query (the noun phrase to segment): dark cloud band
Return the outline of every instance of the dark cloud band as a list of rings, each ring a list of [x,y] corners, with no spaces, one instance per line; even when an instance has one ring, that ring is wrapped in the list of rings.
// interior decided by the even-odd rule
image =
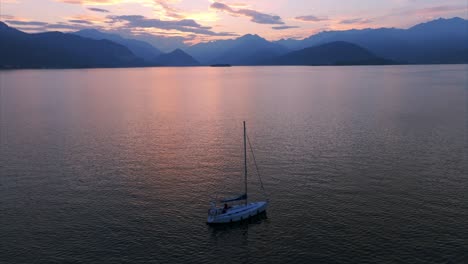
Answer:
[[[34,21],[30,21],[12,20],[7,20],[5,21],[9,24],[20,26],[45,26],[49,24],[45,22]]]
[[[177,30],[183,32],[189,32],[197,34],[213,36],[237,36],[237,34],[229,32],[213,32],[210,27],[200,25],[195,21],[191,19],[174,20],[168,21],[157,19],[150,19],[140,15],[126,15],[122,16],[108,16],[109,19],[114,22],[122,22],[126,23],[124,27],[136,28],[134,27],[143,28],[156,28],[166,30]]]
[[[86,20],[74,19],[73,20],[69,20],[69,22],[74,23],[81,24],[90,25],[94,24],[91,22]]]
[[[280,16],[267,14],[259,12],[255,10],[247,9],[234,9],[227,5],[223,3],[217,2],[213,2],[215,3],[211,4],[211,8],[225,12],[234,16],[242,16],[249,17],[252,22],[260,24],[284,24]]]
[[[88,8],[88,10],[96,12],[107,13],[111,12],[110,11],[105,9],[99,8]]]
[[[357,18],[353,19],[348,19],[342,20],[338,23],[343,24],[367,24],[372,22],[372,20],[368,19],[360,18]]]
[[[274,26],[276,27],[272,27],[272,29],[277,30],[283,30],[295,28],[299,28],[299,26]]]
[[[311,15],[307,15],[305,16],[299,16],[294,18],[297,20],[307,22],[317,22],[330,20],[327,18],[322,18]]]

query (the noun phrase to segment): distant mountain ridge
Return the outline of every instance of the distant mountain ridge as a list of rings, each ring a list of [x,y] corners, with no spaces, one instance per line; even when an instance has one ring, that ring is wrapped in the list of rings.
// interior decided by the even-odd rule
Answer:
[[[121,38],[119,35],[102,33],[96,30],[87,30],[74,33],[49,32],[29,34],[10,27],[4,23],[0,21],[0,68],[75,68],[114,67],[136,67],[159,66],[198,66],[199,63],[183,51],[179,49],[167,54],[162,53],[154,47],[142,41]]]
[[[402,63],[418,64],[425,63],[468,63],[468,20],[456,17],[449,19],[442,18],[416,25],[408,29],[386,28],[334,31],[324,31],[301,40],[293,39],[284,39],[270,42],[256,35],[247,34],[236,39],[221,40],[195,44],[187,48],[187,52],[205,64],[226,63],[236,65],[254,65],[259,64],[263,61],[283,55],[291,51],[295,51],[332,42],[343,41],[358,45],[383,58]]]
[[[158,64],[166,66],[198,66],[201,64],[191,56],[185,52],[180,49],[177,49],[169,53],[163,54],[162,54],[154,59]]]
[[[282,45],[292,50],[296,50],[331,42],[336,41],[344,41],[356,44],[369,50],[379,56],[392,60],[409,63],[468,63],[468,21],[461,18],[441,19],[443,18],[416,25],[408,29],[385,28],[371,29],[336,31],[325,31],[311,36],[302,40],[290,39],[276,41],[275,43]]]
[[[82,37],[94,39],[99,40],[106,39],[122,45],[127,47],[133,54],[142,59],[148,62],[153,62],[153,58],[154,58],[162,54],[160,50],[148,43],[143,41],[133,39],[129,39],[121,37],[120,35],[107,33],[102,32],[95,29],[85,29],[72,33],[78,35]]]
[[[271,65],[350,65],[375,65],[390,64],[394,62],[376,56],[371,52],[357,45],[342,41],[338,41],[334,42],[328,43],[291,52],[273,59],[265,63]]]
[[[126,67],[145,66],[144,62],[123,46],[107,40],[93,40],[75,35],[58,32],[50,32],[31,34],[26,33],[7,26],[7,25],[0,21],[0,68],[78,68],[101,67]]]
[[[248,34],[235,39],[221,40],[195,44],[184,49],[177,49],[168,53],[163,53],[147,42],[124,38],[116,34],[111,34],[91,29],[84,30],[73,33],[50,32],[30,34],[15,29],[0,21],[0,68],[51,68],[116,67],[167,66],[189,66],[222,64],[237,65],[310,65],[389,64],[395,63],[424,64],[468,63],[468,21],[461,18],[441,19],[443,18],[416,25],[407,29],[386,28],[336,31],[324,31],[301,40],[287,39],[271,42],[257,35]]]
[[[253,65],[257,64],[261,61],[287,53],[288,49],[280,45],[268,41],[257,35],[248,34],[236,39],[213,41],[214,42],[200,43],[187,48],[187,52],[204,64],[220,64],[243,65]]]
[[[180,49],[177,49],[168,53],[164,53],[149,43],[139,40],[124,38],[117,34],[104,33],[94,29],[87,29],[72,33],[80,36],[93,39],[106,39],[120,44],[127,47],[131,51],[138,57],[142,59],[147,63],[154,66],[197,66],[201,64],[188,54]]]

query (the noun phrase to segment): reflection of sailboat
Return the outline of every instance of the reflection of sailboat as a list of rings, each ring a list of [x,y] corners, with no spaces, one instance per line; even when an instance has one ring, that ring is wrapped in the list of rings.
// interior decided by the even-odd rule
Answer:
[[[208,213],[207,224],[218,224],[235,222],[244,220],[262,213],[265,212],[268,205],[268,201],[260,201],[248,203],[247,184],[247,139],[245,121],[243,122],[244,130],[244,186],[245,188],[244,193],[236,197],[226,199],[222,199],[218,202],[224,203],[223,207],[216,207],[216,201],[211,202],[211,207]],[[229,204],[240,201],[244,201],[244,203],[234,205],[230,206]]]

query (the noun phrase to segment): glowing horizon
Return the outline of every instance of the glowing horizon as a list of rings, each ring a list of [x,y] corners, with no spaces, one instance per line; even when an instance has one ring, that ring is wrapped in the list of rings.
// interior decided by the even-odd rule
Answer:
[[[11,26],[27,32],[58,31],[75,31],[87,28],[116,32],[125,35],[137,35],[169,42],[191,44],[203,41],[232,38],[247,34],[257,34],[269,40],[277,40],[283,38],[304,38],[324,30],[339,30],[386,27],[406,28],[416,24],[441,17],[447,18],[456,17],[468,18],[468,3],[464,0],[448,0],[443,3],[433,0],[389,0],[385,1],[355,0],[343,2],[336,0],[321,1],[287,0],[270,1],[254,0],[239,1],[235,0],[104,0],[2,0],[0,18]]]

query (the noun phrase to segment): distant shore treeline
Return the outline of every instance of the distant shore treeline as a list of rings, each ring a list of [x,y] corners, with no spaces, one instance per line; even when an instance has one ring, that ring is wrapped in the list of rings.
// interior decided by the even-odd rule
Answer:
[[[0,21],[0,68],[75,68],[120,67],[231,65],[377,65],[400,64],[439,64],[468,63],[468,21],[460,18],[439,19],[416,25],[408,29],[387,28],[322,32],[302,40],[286,39],[270,42],[257,35],[248,34],[236,39],[214,41],[195,45],[165,53],[152,45],[143,41],[124,38],[118,35],[101,32],[93,29],[88,29],[72,33],[49,32],[30,34],[17,30]]]

